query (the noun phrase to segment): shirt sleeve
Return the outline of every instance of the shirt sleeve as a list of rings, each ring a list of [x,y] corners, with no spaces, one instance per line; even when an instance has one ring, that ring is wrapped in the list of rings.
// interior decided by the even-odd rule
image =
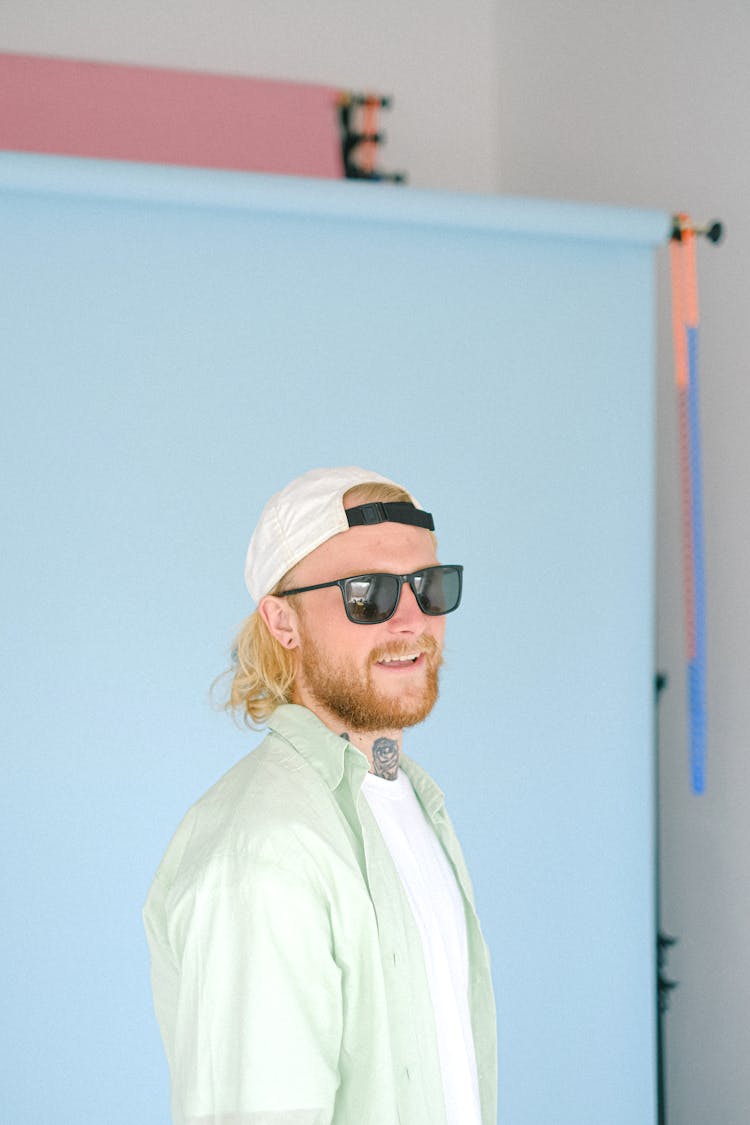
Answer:
[[[174,1018],[171,1067],[173,1116],[178,1125],[326,1125],[332,1121],[338,1081],[338,1062],[342,1032],[341,973],[335,961],[328,907],[323,893],[311,878],[269,858],[223,857],[212,862],[211,872],[175,912],[170,929],[170,943],[177,958],[179,983]]]

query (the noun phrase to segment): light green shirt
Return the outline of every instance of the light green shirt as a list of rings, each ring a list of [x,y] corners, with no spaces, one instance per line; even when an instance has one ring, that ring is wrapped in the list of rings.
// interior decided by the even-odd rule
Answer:
[[[435,1026],[419,935],[399,878],[360,787],[369,766],[366,757],[301,706],[280,706],[270,720],[271,731],[258,748],[231,769],[187,814],[168,847],[149,894],[143,914],[151,952],[154,1001],[170,1069],[174,1125],[445,1125],[445,1116]],[[466,906],[470,1002],[484,1125],[495,1125],[497,1072],[494,1005],[487,952],[476,917],[468,873],[439,788],[420,767],[402,755],[401,763],[454,869]]]

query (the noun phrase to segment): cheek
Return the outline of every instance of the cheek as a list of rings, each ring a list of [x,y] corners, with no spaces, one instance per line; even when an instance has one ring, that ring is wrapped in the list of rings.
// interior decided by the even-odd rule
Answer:
[[[317,643],[328,646],[329,642],[335,643],[340,636],[342,629],[349,623],[346,617],[338,589],[326,589],[309,594],[307,604],[303,603],[300,614],[301,622],[304,632]]]
[[[357,663],[366,662],[377,641],[375,634],[378,630],[350,622],[346,616],[342,606],[338,604],[331,607],[330,612],[317,620],[312,635],[318,647],[324,649],[332,660]]]
[[[441,650],[443,646],[446,628],[446,616],[425,619],[429,622],[429,627],[427,630],[432,637],[433,636]]]

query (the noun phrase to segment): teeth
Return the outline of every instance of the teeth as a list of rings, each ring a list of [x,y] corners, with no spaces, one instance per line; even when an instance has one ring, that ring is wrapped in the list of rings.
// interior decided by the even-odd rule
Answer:
[[[421,655],[417,653],[404,656],[395,656],[391,657],[387,656],[381,659],[380,663],[395,663],[414,662]]]

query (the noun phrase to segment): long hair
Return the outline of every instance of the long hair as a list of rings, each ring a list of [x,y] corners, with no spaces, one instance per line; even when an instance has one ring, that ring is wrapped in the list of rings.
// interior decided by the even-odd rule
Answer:
[[[225,710],[231,711],[249,726],[261,726],[279,705],[290,702],[293,696],[296,666],[295,653],[283,647],[270,632],[264,620],[256,610],[245,619],[232,645],[230,667],[215,683],[231,676],[229,696],[221,705]],[[374,502],[411,502],[411,496],[399,486],[380,482],[371,482],[355,486],[344,494],[344,502],[362,504]],[[276,595],[293,585],[291,578],[294,572],[293,567],[277,584],[270,593]]]

